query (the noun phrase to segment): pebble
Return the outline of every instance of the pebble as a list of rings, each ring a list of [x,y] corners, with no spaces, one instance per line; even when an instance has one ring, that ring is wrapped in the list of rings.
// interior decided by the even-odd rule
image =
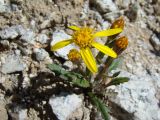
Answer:
[[[25,65],[20,57],[20,56],[14,54],[10,54],[6,56],[4,64],[3,62],[2,65],[1,69],[2,73],[7,74],[7,73],[11,73],[19,71],[23,71],[25,69],[26,65]]]
[[[0,38],[4,40],[7,39],[14,39],[14,38],[18,37],[18,34],[20,36],[24,34],[25,32],[26,34],[26,29],[21,25],[14,25],[16,26],[7,27],[0,31]]]
[[[37,35],[37,36],[36,40],[42,44],[46,44],[49,39],[47,35],[45,34],[41,34]]]
[[[35,55],[36,59],[36,60],[41,61],[45,60],[45,57],[46,59],[49,55],[47,51],[42,48],[35,48],[33,51]]]
[[[128,8],[131,3],[132,0],[116,0],[115,3],[118,7],[124,9]]]
[[[93,0],[90,2],[94,4],[93,5],[97,8],[98,11],[102,13],[106,13],[116,11],[119,9],[117,7],[112,0]]]
[[[0,31],[0,38],[3,39],[13,39],[17,37],[18,35],[18,33],[15,29],[15,27],[9,27],[7,28],[6,28]]]
[[[60,96],[55,96],[53,95],[49,100],[49,104],[50,104],[52,109],[54,113],[57,117],[60,120],[74,119],[74,120],[78,119],[76,120],[81,120],[83,116],[82,105],[82,100],[78,95],[74,94],[69,94],[65,95],[61,94]]]
[[[116,19],[123,15],[123,12],[122,14],[119,10],[118,12],[113,12],[107,13],[103,15],[105,20],[107,20],[111,22],[112,22]]]
[[[33,44],[34,46],[36,38],[36,34],[31,30],[27,30],[21,37],[20,39],[25,42],[31,44]]]
[[[5,0],[0,0],[0,13],[10,12],[8,11],[10,11],[10,7],[6,2]]]
[[[135,22],[137,20],[139,11],[140,11],[140,8],[138,3],[135,3],[131,5],[129,9],[125,12],[126,16],[128,17],[131,22]]]
[[[63,66],[70,70],[71,70],[75,67],[73,63],[71,61],[68,61],[64,62]]]
[[[27,109],[22,109],[21,111],[20,109],[18,116],[19,120],[25,120],[27,117]]]

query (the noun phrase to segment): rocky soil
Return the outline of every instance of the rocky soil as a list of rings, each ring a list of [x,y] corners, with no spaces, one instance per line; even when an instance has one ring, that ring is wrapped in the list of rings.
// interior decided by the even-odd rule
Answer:
[[[59,40],[70,38],[69,34],[71,31],[67,29],[67,26],[72,25],[76,25],[80,26],[85,23],[90,26],[94,27],[98,30],[108,29],[115,19],[121,16],[124,16],[125,22],[125,28],[122,34],[127,36],[129,40],[129,45],[127,49],[123,54],[123,63],[119,69],[121,72],[121,76],[127,76],[131,78],[129,82],[119,86],[114,86],[110,88],[119,93],[114,99],[110,98],[112,110],[112,120],[160,120],[160,7],[160,0],[0,0],[0,114],[1,120],[74,120],[102,120],[98,113],[93,116],[93,106],[85,101],[84,95],[75,88],[70,88],[70,86],[62,80],[57,78],[53,72],[46,68],[46,64],[53,63],[58,63],[70,70],[74,68],[73,64],[67,59],[67,53],[74,46],[70,45],[54,53],[50,51],[50,46]],[[105,39],[98,40],[103,43]]]

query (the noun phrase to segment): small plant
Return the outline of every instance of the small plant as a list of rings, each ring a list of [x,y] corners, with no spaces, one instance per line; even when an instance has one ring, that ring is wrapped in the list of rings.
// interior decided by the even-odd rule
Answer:
[[[125,77],[118,77],[120,73],[120,71],[115,73],[112,75],[110,75],[111,71],[117,68],[120,63],[121,65],[121,59],[120,54],[126,49],[128,44],[128,40],[125,36],[117,38],[119,35],[123,30],[124,26],[124,22],[123,17],[121,17],[115,21],[111,26],[110,29],[101,31],[96,33],[95,29],[85,26],[84,27],[70,26],[69,28],[73,30],[72,38],[68,40],[66,40],[59,42],[52,46],[51,47],[51,51],[55,51],[70,44],[74,44],[80,48],[78,49],[73,49],[68,53],[68,57],[70,61],[71,61],[78,66],[79,70],[79,72],[69,71],[67,71],[60,66],[61,65],[53,64],[49,64],[48,66],[51,70],[55,72],[55,74],[62,78],[62,79],[70,81],[72,84],[78,86],[83,89],[87,89],[87,94],[84,95],[90,96],[89,97],[91,101],[97,108],[101,113],[103,117],[105,120],[109,120],[109,114],[110,112],[107,104],[104,104],[104,100],[103,100],[98,96],[106,96],[106,88],[112,85],[118,85],[125,82],[128,82],[129,78]],[[101,43],[96,42],[96,37],[105,37],[108,36],[108,38],[105,44],[106,45],[99,44]],[[100,51],[97,56],[93,56],[91,50],[93,47],[99,50]],[[83,66],[81,65],[82,61],[83,60],[86,65],[87,69],[83,69]],[[108,56],[105,61],[106,62],[102,62],[102,57],[103,59],[104,55],[108,55]],[[97,64],[102,66],[102,68],[101,69],[97,67]]]

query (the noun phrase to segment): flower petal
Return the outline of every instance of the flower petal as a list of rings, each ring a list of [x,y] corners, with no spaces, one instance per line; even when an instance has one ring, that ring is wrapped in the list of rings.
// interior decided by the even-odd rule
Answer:
[[[70,44],[74,41],[71,39],[67,39],[69,40],[64,40],[59,42],[52,46],[51,47],[51,51],[55,51]]]
[[[96,37],[104,37],[114,35],[123,31],[122,30],[121,28],[117,28],[115,29],[111,29],[100,31],[94,34],[93,36]]]
[[[80,51],[80,55],[81,53],[82,58],[84,61],[88,69],[93,73],[97,72],[98,70],[97,69],[96,62],[89,48],[88,47],[86,48],[82,48]]]
[[[76,26],[69,26],[68,28],[72,29],[73,30],[80,30],[80,28]]]
[[[96,42],[94,42],[93,41],[92,46],[96,48],[105,54],[107,54],[107,55],[112,57],[115,58],[117,57],[117,55],[112,49],[107,46],[105,46]]]

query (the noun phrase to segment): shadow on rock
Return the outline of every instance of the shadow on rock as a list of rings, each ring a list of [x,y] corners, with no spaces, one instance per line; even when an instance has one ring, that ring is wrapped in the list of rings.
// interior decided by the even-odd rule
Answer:
[[[8,97],[12,96],[11,103],[10,103],[6,106],[8,111],[11,111],[9,112],[8,113],[10,118],[13,118],[13,115],[17,108],[17,107],[21,108],[18,110],[26,108],[28,111],[32,108],[38,112],[38,117],[43,120],[49,119],[52,120],[57,120],[56,116],[55,115],[52,111],[52,109],[49,103],[49,100],[52,95],[58,95],[59,93],[64,92],[73,93],[73,92],[78,94],[83,92],[84,91],[76,87],[73,87],[68,81],[64,81],[64,80],[60,78],[55,76],[51,73],[42,72],[38,74],[38,76],[31,79],[30,87],[26,88],[24,88],[22,87],[23,81],[23,77],[21,73],[18,80],[18,87],[14,88],[15,89],[11,92],[6,93],[6,97]]]

